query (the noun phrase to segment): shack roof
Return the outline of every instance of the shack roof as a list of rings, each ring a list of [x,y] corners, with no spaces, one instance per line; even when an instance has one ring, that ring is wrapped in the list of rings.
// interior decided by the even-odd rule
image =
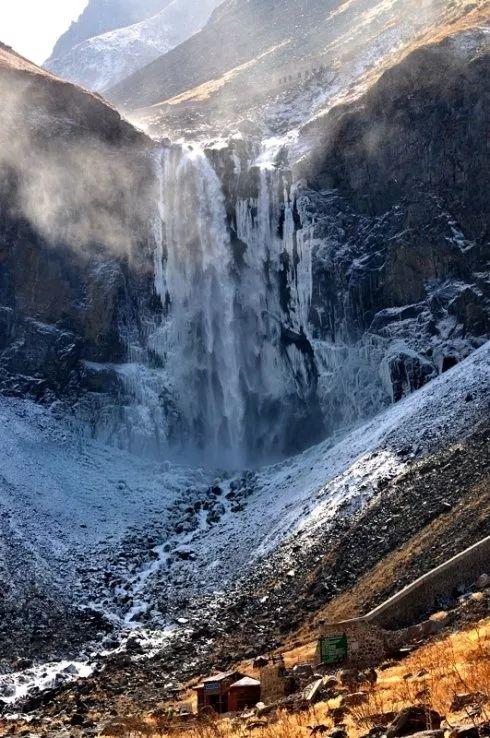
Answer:
[[[244,676],[240,672],[236,671],[231,671],[227,672],[222,672],[202,680],[202,683],[217,682],[222,681],[234,676]]]
[[[230,689],[234,688],[243,687],[260,687],[261,683],[257,680],[250,677],[244,677],[239,680],[231,685]]]
[[[203,689],[204,685],[208,683],[221,682],[230,678],[234,678],[238,677],[240,679],[245,676],[245,675],[240,672],[236,671],[231,671],[227,672],[222,672],[203,679],[201,683],[197,685],[194,689]]]

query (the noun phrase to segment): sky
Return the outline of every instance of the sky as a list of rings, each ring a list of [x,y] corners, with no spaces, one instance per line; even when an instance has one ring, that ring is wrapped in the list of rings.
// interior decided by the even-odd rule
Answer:
[[[88,0],[0,0],[0,41],[14,48],[18,53],[39,64],[43,63],[49,56],[55,43],[58,38],[80,14],[87,4]]]

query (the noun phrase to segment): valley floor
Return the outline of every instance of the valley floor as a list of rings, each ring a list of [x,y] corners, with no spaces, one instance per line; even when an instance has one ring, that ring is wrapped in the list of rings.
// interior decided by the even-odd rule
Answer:
[[[296,579],[297,560],[307,556],[339,517],[351,520],[370,503],[388,482],[424,459],[466,438],[485,416],[488,408],[489,344],[454,369],[340,440],[330,439],[274,467],[244,473],[216,475],[209,471],[147,461],[97,443],[84,441],[62,421],[30,402],[0,399],[2,475],[0,495],[2,561],[0,575],[7,587],[2,606],[25,602],[28,608],[39,606],[40,620],[31,608],[33,635],[20,655],[48,660],[63,650],[63,641],[56,643],[61,615],[50,623],[51,609],[87,607],[101,629],[103,619],[117,627],[168,627],[184,617],[191,628],[199,616],[186,613],[189,602],[204,596],[219,601],[221,594],[244,575],[266,579],[273,565],[276,578]],[[11,621],[8,631],[0,632],[0,656],[15,650],[16,634]],[[19,638],[26,643],[25,632]]]
[[[77,710],[80,689],[90,695],[94,711],[102,715],[124,701],[124,711],[149,710],[192,678],[283,646],[305,643],[316,636],[319,619],[362,613],[441,561],[488,534],[490,504],[488,468],[489,344],[465,361],[370,422],[335,442],[330,440],[272,468],[217,477],[205,471],[148,462],[97,444],[80,442],[75,433],[44,410],[25,402],[2,399],[0,446],[5,463],[2,469],[2,580],[10,585],[0,603],[0,689],[5,711],[44,712],[49,724],[61,727]],[[32,689],[37,686],[48,690],[45,697]],[[83,674],[85,681],[70,683]]]

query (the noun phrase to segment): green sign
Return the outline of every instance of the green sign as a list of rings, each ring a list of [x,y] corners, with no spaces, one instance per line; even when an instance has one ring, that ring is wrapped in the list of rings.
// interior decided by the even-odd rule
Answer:
[[[347,636],[345,633],[340,635],[325,636],[320,639],[320,658],[322,663],[331,664],[338,663],[347,660],[347,653],[348,649],[347,644]]]

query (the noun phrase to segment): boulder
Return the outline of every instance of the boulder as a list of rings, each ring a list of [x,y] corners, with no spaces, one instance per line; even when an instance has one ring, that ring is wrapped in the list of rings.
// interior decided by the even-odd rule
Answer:
[[[490,575],[484,573],[480,575],[476,581],[476,585],[478,589],[484,589],[490,586]]]
[[[329,730],[327,726],[323,724],[319,724],[315,726],[308,726],[308,727],[310,731],[310,736],[327,735]]]
[[[467,693],[460,693],[455,695],[452,701],[450,708],[451,712],[458,712],[468,707],[483,705],[488,699],[486,695],[481,692],[469,692]]]
[[[428,730],[439,730],[442,718],[436,711],[419,705],[403,708],[397,715],[387,730],[387,738],[400,738],[404,736],[413,736],[414,734],[424,732]]]
[[[340,682],[343,686],[352,687],[356,687],[359,683],[359,674],[358,670],[354,669],[346,669],[339,672],[338,677]]]
[[[315,672],[311,664],[299,664],[292,668],[292,673],[294,677],[299,683],[307,685],[314,679]]]
[[[329,738],[347,738],[347,732],[345,728],[341,727],[339,727],[332,729],[328,734]]]
[[[448,733],[448,738],[480,738],[481,734],[479,728],[475,725],[470,726],[466,725],[464,726],[452,726]]]

